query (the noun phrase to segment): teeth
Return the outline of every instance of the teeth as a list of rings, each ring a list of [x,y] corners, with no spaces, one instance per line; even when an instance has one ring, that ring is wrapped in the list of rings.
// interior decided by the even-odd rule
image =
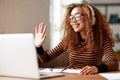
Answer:
[[[74,27],[78,27],[78,25],[74,25]]]

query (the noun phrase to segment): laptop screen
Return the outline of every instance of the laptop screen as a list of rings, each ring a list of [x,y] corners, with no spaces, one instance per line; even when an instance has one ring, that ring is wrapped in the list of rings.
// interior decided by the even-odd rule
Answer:
[[[22,33],[18,34],[1,34],[0,37],[0,75],[5,76],[19,77],[28,78],[39,78],[39,74],[37,58],[36,50],[34,44],[34,35],[31,33]]]

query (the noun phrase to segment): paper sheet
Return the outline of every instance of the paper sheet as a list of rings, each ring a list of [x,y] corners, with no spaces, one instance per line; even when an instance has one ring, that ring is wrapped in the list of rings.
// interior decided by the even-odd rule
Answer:
[[[56,69],[52,68],[54,69],[50,68],[46,68],[42,70],[39,71],[42,72],[52,72],[65,73],[75,73],[79,74],[81,70],[79,69],[80,70],[72,69],[66,69],[63,71],[61,71],[65,68],[61,69],[54,68]]]
[[[62,72],[67,73],[78,73],[78,74],[82,71],[79,69],[80,70],[73,69],[67,69]]]
[[[120,73],[100,73],[100,75],[108,80],[120,80]]]

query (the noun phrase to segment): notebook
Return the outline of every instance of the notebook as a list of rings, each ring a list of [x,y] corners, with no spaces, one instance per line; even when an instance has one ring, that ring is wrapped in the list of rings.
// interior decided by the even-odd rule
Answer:
[[[37,59],[37,55],[36,50],[34,44],[34,35],[31,33],[20,33],[18,34],[0,34],[0,76],[8,76],[12,77],[29,78],[36,78],[36,79],[49,77],[58,76],[64,75],[59,73],[58,75],[54,74],[52,76],[50,72],[48,75],[48,72],[45,76],[45,72],[43,76],[42,73],[39,73],[38,63]]]

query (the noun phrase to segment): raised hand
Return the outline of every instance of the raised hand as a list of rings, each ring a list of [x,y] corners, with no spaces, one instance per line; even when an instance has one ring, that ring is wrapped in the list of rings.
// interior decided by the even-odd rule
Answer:
[[[46,38],[46,26],[43,22],[39,24],[39,27],[36,26],[35,29],[35,38],[34,42],[36,47],[41,47]]]

